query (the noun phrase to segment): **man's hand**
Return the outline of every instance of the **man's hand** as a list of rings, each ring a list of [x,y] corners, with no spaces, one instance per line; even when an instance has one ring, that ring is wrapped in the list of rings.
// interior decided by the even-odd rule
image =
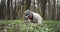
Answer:
[[[28,22],[26,23],[30,22],[30,20],[26,15],[25,18],[25,22]]]
[[[29,17],[25,16],[25,20],[28,20],[28,18]]]
[[[40,21],[42,20],[38,21],[38,24],[42,25],[42,21]]]

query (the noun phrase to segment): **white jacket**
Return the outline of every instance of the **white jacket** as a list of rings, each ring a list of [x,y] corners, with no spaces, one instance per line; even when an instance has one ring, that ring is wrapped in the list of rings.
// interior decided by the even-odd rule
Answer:
[[[30,22],[37,22],[38,24],[42,24],[42,20],[43,20],[41,16],[37,13],[31,12],[33,15],[33,21]],[[27,20],[30,21],[30,19]]]

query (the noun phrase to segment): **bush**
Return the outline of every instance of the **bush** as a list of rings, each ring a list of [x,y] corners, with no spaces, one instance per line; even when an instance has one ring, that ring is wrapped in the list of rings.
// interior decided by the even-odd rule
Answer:
[[[7,31],[8,32],[56,32],[60,31],[60,27],[59,29],[60,25],[60,22],[56,21],[43,21],[43,24],[41,25],[36,24],[38,23],[33,24],[35,23],[24,23],[23,21],[19,20],[1,20],[0,23],[1,27],[2,25],[7,26],[10,27],[6,29]]]

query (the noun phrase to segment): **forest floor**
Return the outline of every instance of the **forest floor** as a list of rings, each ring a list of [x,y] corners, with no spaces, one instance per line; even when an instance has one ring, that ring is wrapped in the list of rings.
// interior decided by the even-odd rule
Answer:
[[[36,24],[38,23],[33,24],[35,23],[25,23],[21,20],[0,20],[0,32],[60,32],[60,21],[53,21],[49,20],[43,21],[43,24],[41,25]]]

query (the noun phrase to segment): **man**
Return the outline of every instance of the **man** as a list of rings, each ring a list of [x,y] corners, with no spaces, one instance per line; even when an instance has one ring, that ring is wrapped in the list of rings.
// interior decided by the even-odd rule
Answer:
[[[43,19],[42,18],[38,13],[35,13],[31,11],[29,9],[24,12],[25,14],[25,20],[29,22],[35,23],[42,24]]]

